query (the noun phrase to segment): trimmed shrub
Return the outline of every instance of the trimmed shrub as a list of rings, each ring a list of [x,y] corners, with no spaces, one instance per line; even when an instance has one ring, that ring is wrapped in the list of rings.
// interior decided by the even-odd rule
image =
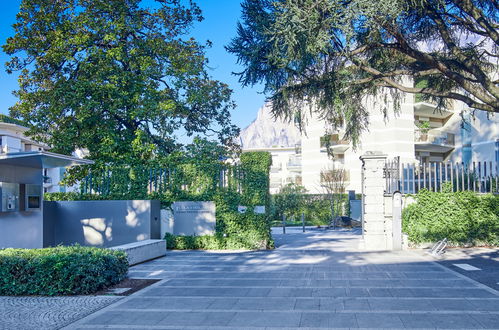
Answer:
[[[427,190],[423,190],[415,195],[416,202],[405,208],[403,212],[403,231],[408,234],[410,241],[414,243],[435,242],[446,237],[453,246],[467,246],[471,245],[480,246],[488,245],[493,246],[499,246],[499,195],[480,195],[469,191],[457,192],[431,192]]]
[[[0,250],[0,295],[68,295],[91,294],[111,285],[118,283],[126,277],[128,270],[128,262],[125,252],[91,247],[84,247],[75,245],[67,247],[60,246],[52,248],[34,249],[8,249]]]
[[[333,219],[330,200],[333,196],[325,194],[307,194],[305,189],[299,185],[290,184],[282,189],[280,193],[271,196],[271,211],[270,216],[274,225],[280,226],[282,222],[282,216],[286,214],[286,223],[292,225],[301,225],[301,214],[304,213],[305,217],[306,225],[328,225]],[[334,198],[335,202],[335,210],[337,214],[344,216],[349,216],[350,212],[348,194],[335,194]]]
[[[253,230],[238,234],[233,234],[229,236],[223,236],[219,234],[213,235],[191,236],[179,236],[168,233],[166,233],[164,238],[167,243],[167,249],[188,250],[238,250],[242,249],[247,250],[251,250],[266,249],[273,246],[273,242],[269,242],[261,237],[263,236],[257,231]]]

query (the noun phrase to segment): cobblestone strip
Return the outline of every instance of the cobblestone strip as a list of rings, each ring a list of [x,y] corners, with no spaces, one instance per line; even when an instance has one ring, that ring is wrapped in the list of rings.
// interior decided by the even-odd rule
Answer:
[[[0,330],[23,329],[59,329],[115,302],[123,297],[116,296],[73,296],[69,297],[0,297]]]

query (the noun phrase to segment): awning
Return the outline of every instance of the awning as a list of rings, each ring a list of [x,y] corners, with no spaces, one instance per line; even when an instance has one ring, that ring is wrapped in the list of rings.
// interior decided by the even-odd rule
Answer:
[[[0,164],[35,168],[50,168],[65,167],[79,165],[86,165],[93,164],[93,161],[45,151],[32,151],[28,152],[20,152],[0,154]]]

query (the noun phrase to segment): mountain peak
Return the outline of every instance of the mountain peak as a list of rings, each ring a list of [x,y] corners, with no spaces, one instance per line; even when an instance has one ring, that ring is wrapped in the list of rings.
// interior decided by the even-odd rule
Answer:
[[[258,110],[256,119],[248,126],[241,131],[240,138],[240,142],[243,149],[260,148],[267,148],[275,146],[286,147],[294,147],[301,139],[301,134],[294,124],[274,117],[271,112],[271,108],[269,104],[266,104]]]

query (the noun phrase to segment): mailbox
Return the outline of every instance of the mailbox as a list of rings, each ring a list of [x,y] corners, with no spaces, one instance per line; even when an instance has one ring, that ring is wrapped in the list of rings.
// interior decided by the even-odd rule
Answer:
[[[42,192],[42,185],[26,184],[25,191],[25,209],[28,210],[39,209],[41,208]]]
[[[19,196],[20,184],[15,183],[0,182],[0,193],[1,199],[0,212],[14,212],[19,211]]]

